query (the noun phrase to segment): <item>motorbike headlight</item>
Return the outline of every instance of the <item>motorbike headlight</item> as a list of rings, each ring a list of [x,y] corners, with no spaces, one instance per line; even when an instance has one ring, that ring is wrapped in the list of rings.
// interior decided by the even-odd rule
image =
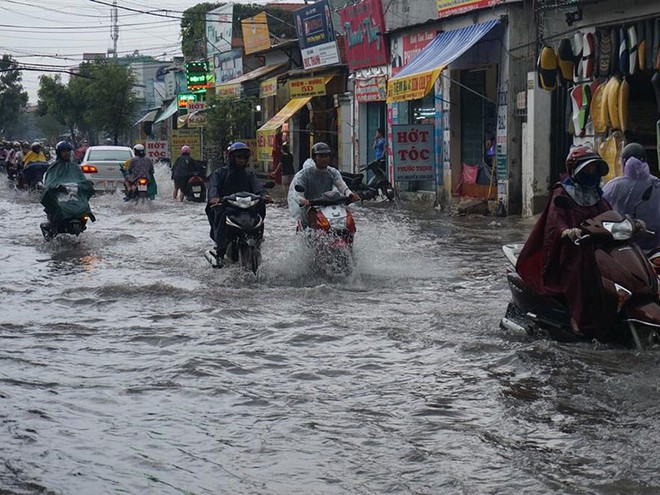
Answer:
[[[243,196],[241,197],[237,197],[236,200],[230,202],[232,205],[242,209],[247,209],[251,207],[256,205],[258,202],[258,200],[254,200],[249,197]]]
[[[634,230],[632,223],[627,219],[620,222],[603,222],[603,227],[611,233],[612,237],[616,240],[626,240],[631,238]]]
[[[329,222],[332,228],[335,229],[342,229],[346,228],[346,219],[345,217],[342,217],[338,218],[330,219]]]

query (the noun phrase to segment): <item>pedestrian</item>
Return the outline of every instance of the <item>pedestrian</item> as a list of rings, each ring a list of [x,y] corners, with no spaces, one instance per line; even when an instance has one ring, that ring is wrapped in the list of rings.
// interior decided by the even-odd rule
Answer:
[[[187,145],[182,146],[180,156],[176,159],[172,168],[172,172],[171,177],[174,182],[173,195],[173,199],[175,200],[179,199],[179,192],[181,192],[181,196],[180,200],[183,201],[185,194],[184,192],[186,188],[187,181],[192,174],[193,160],[190,155],[191,148]]]
[[[293,156],[290,152],[289,145],[288,143],[283,143],[281,148],[282,152],[281,164],[282,184],[285,188],[285,193],[288,193],[288,190],[295,172],[293,162]]]
[[[383,158],[385,154],[386,141],[384,137],[384,133],[382,128],[377,128],[374,138],[373,146],[372,146],[375,152],[375,160],[379,160]]]

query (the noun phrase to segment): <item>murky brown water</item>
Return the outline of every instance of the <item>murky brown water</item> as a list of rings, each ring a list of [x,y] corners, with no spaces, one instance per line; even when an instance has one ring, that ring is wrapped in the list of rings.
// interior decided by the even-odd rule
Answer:
[[[425,494],[660,493],[660,402],[659,355],[588,344],[563,344],[500,331],[498,324],[508,302],[501,243],[523,240],[530,225],[513,219],[455,219],[436,212],[394,211],[381,206],[355,206],[357,267],[348,280],[328,280],[308,274],[303,246],[284,207],[269,207],[262,271],[257,279],[234,268],[212,271],[201,254],[210,246],[203,205],[173,203],[170,188],[161,180],[161,195],[151,206],[125,205],[117,195],[92,198],[98,220],[78,239],[62,237],[45,244],[37,226],[45,218],[35,197],[0,188],[0,493],[130,494],[337,494],[408,493]]]

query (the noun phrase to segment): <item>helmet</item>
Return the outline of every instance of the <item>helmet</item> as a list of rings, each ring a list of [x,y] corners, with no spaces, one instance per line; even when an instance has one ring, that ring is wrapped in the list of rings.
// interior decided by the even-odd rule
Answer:
[[[234,143],[230,145],[228,149],[230,159],[232,155],[237,152],[242,151],[244,155],[245,153],[248,157],[248,159],[251,154],[251,150],[250,149],[245,143],[241,142],[234,142]]]
[[[579,146],[572,147],[566,159],[566,167],[571,176],[575,176],[587,166],[593,163],[597,163],[600,175],[603,176],[609,172],[609,167],[606,161],[596,152],[589,146],[585,145],[577,145]]]
[[[319,143],[314,144],[311,151],[312,156],[319,155],[319,154],[326,155],[330,155],[332,154],[332,150],[326,143],[322,142],[317,142]]]
[[[145,146],[139,143],[133,147],[133,149],[136,155],[141,157],[145,155]]]
[[[190,154],[191,150],[189,146],[187,145],[185,145],[181,147],[181,154]]]
[[[63,141],[58,142],[56,146],[56,157],[60,157],[62,152],[65,151],[71,151],[73,150],[73,146],[68,142],[63,140]]]
[[[640,160],[640,161],[647,162],[647,154],[645,148],[641,144],[637,143],[630,143],[624,147],[621,156],[622,163],[625,164],[628,158],[634,157]]]
[[[40,149],[41,147],[41,143],[37,142],[33,142],[31,145],[31,149],[34,151],[36,149]]]
[[[14,141],[13,143],[13,147],[16,148],[20,148],[21,145],[19,141]]]

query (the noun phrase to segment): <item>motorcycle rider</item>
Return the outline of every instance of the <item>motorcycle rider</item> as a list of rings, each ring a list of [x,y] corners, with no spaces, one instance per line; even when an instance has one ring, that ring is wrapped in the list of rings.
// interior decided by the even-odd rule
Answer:
[[[44,153],[43,153],[41,144],[37,142],[33,142],[30,150],[25,155],[23,159],[24,167],[34,162],[47,162],[47,159]]]
[[[340,194],[350,196],[353,201],[359,201],[360,197],[349,189],[338,170],[329,166],[332,156],[332,149],[325,142],[319,142],[313,145],[311,152],[313,165],[304,166],[294,177],[289,190],[288,201],[291,212],[296,216],[300,216],[303,223],[306,227],[310,201],[319,197],[336,187]],[[302,185],[305,190],[301,197],[295,189],[295,185]]]
[[[173,199],[177,200],[179,196],[179,192],[181,192],[181,201],[185,200],[184,199],[188,181],[196,172],[202,172],[202,168],[190,155],[191,149],[187,144],[181,147],[181,154],[175,161],[172,168],[172,173],[171,177],[174,182]]]
[[[643,251],[648,252],[660,246],[660,179],[650,174],[646,151],[643,146],[637,143],[629,143],[623,150],[621,159],[624,176],[614,178],[606,184],[603,190],[603,196],[615,210],[624,215],[633,215],[637,206],[636,217],[643,222],[648,230],[655,231],[655,235],[644,233],[635,236],[633,240]],[[649,186],[653,187],[650,200],[640,203],[642,196]]]
[[[144,145],[138,143],[133,148],[135,156],[130,160],[125,179],[126,190],[130,193],[136,189],[136,184],[139,179],[146,178],[151,182],[154,174],[154,168],[150,159],[145,156],[146,154]]]
[[[208,192],[208,201],[205,209],[210,226],[210,236],[216,244],[215,248],[211,250],[211,254],[216,258],[218,267],[224,265],[222,261],[230,241],[227,237],[226,220],[226,208],[221,202],[222,198],[235,193],[246,192],[263,196],[267,203],[272,201],[265,188],[258,179],[254,171],[247,169],[251,151],[245,143],[235,141],[228,149],[228,158],[229,164],[215,170],[211,176]],[[265,204],[261,204],[259,214],[265,219]]]
[[[73,147],[68,141],[59,141],[56,146],[56,159],[48,168],[43,178],[44,190],[41,198],[41,202],[46,208],[46,212],[48,221],[41,224],[41,228],[45,233],[50,233],[52,221],[51,216],[52,212],[48,210],[48,205],[52,203],[48,201],[49,194],[52,189],[64,188],[61,182],[61,177],[66,177],[68,182],[73,182],[78,184],[78,194],[81,196],[86,196],[87,199],[94,194],[93,183],[86,179],[79,165],[71,161],[71,154]]]
[[[605,333],[615,316],[608,310],[616,307],[616,302],[606,301],[597,264],[593,245],[589,243],[577,245],[572,242],[580,238],[582,233],[578,227],[585,221],[611,209],[606,200],[601,197],[602,193],[599,187],[601,179],[608,171],[608,164],[589,146],[580,145],[571,149],[566,160],[567,178],[555,184],[550,199],[528,238],[518,258],[516,270],[525,283],[538,294],[553,297],[564,296],[571,316],[571,328],[577,335],[597,338]],[[570,200],[571,207],[562,207],[555,204],[555,198],[563,196]]]

